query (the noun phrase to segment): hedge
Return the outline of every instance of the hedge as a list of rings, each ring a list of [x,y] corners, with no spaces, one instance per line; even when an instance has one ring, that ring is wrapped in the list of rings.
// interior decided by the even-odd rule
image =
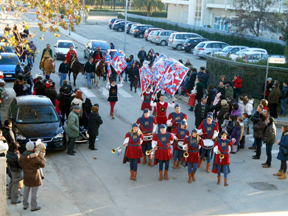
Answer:
[[[255,47],[262,48],[267,50],[269,54],[280,54],[280,55],[284,54],[284,52],[285,46],[277,43],[269,42],[258,41],[249,39],[247,39],[244,37],[232,35],[226,35],[219,33],[213,33],[207,32],[203,30],[195,30],[191,28],[184,28],[177,25],[161,22],[149,20],[145,20],[140,18],[135,18],[127,17],[129,21],[142,23],[149,24],[155,27],[160,27],[160,28],[172,30],[180,32],[193,32],[201,35],[201,36],[210,40],[221,41],[231,45],[239,45],[251,47]],[[124,16],[120,14],[118,14],[118,18],[124,18]]]
[[[102,10],[98,9],[94,9],[89,11],[91,12],[95,11],[100,12],[121,12],[125,13],[125,10],[121,9],[122,10],[116,10],[104,9]],[[167,15],[167,11],[164,11],[160,12],[153,12],[151,16],[152,17],[165,17],[166,19]],[[127,11],[127,13],[138,15],[145,16],[147,16],[147,12],[142,11],[138,11],[132,10],[131,11]]]

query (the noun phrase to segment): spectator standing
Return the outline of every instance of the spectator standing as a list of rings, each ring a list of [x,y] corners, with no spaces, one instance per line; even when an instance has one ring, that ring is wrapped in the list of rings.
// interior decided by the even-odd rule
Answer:
[[[37,49],[34,43],[32,42],[34,41],[30,41],[30,49],[32,50],[33,58],[32,56],[33,64],[35,62],[35,58]]]
[[[226,100],[221,100],[221,107],[219,113],[217,114],[218,124],[221,126],[223,123],[226,115],[227,113],[229,117],[229,106]],[[227,128],[224,129],[227,131]],[[230,117],[226,118],[229,119],[229,118]]]
[[[115,46],[111,41],[110,45],[110,49],[115,49]]]
[[[196,99],[198,103],[200,103],[202,98],[203,98],[203,94],[204,86],[202,82],[201,78],[198,78],[196,85],[196,91],[197,91],[195,99]]]
[[[208,111],[209,108],[207,104],[207,100],[206,98],[202,98],[201,101],[201,103],[198,103],[195,108],[195,127],[198,128],[201,123],[203,119],[206,119]]]
[[[29,48],[27,51],[27,60],[28,64],[30,64],[32,68],[33,66],[33,51]]]
[[[193,66],[190,62],[190,58],[189,60],[188,58],[185,64],[185,66],[189,68]]]
[[[58,71],[60,78],[60,87],[62,87],[64,79],[65,80],[67,80],[67,76],[69,71],[69,67],[67,63],[67,61],[65,58],[64,60],[60,65]],[[93,58],[92,59],[93,61]]]
[[[17,62],[15,69],[15,78],[18,79],[18,74],[20,74],[24,75],[24,72],[22,67],[21,66],[21,62]]]
[[[16,97],[24,95],[27,95],[27,92],[22,82],[18,79],[16,80],[15,80],[13,88],[15,92],[16,96]],[[22,74],[21,76],[23,77]]]
[[[142,47],[140,51],[139,51],[137,56],[139,59],[141,65],[142,67],[142,65],[144,61],[144,59],[145,61],[147,57],[146,50],[145,52],[144,47]]]
[[[95,142],[97,135],[98,137],[99,132],[99,130],[98,132],[100,126],[103,122],[100,115],[99,114],[99,106],[100,105],[96,104],[92,107],[92,109],[89,115],[88,127],[89,141],[89,149],[92,150],[97,150],[95,147]]]
[[[76,152],[74,149],[75,142],[77,137],[79,137],[79,113],[81,109],[82,108],[78,105],[75,105],[69,115],[68,118],[66,132],[69,138],[68,139],[68,149],[67,154],[72,155],[74,156]]]
[[[9,147],[6,139],[3,135],[2,130],[0,130],[0,157],[4,157],[6,156],[6,152],[7,152]]]
[[[90,56],[89,61],[87,61],[84,67],[84,73],[86,74],[87,78],[87,83],[88,89],[91,89],[91,77],[92,73],[95,73],[95,64],[93,62],[93,57],[91,57]],[[100,77],[97,81],[97,85],[98,89],[100,87],[99,85],[99,81]]]
[[[203,74],[199,77],[202,79],[202,83],[203,83],[205,89],[207,89],[208,83],[210,76],[207,69],[206,68],[203,72]]]
[[[139,70],[137,66],[136,67],[136,63],[133,63],[131,68],[130,71],[129,77],[130,83],[130,91],[132,91],[132,87],[134,86],[135,94],[137,91],[136,92],[137,87],[139,74]]]
[[[283,84],[283,88],[281,92],[281,114],[278,116],[283,117],[286,115],[286,107],[288,100],[288,81],[284,81]]]
[[[127,67],[125,69],[125,74],[124,81],[127,82],[128,75],[130,75],[130,73],[132,66],[134,62],[134,57],[135,56],[131,55],[126,59],[127,65]]]
[[[241,131],[240,123],[237,121],[235,121],[234,124],[231,135],[231,141],[234,138],[236,140],[234,144],[233,142],[231,153],[234,154],[239,150],[239,145],[240,141]]]
[[[80,125],[84,127],[86,129],[88,129],[89,116],[92,108],[92,104],[90,99],[88,98],[86,98],[84,103],[82,105],[83,114],[82,115],[80,121],[81,119],[80,124]]]
[[[39,76],[38,78],[37,76],[36,83],[34,85],[35,90],[35,94],[37,95],[41,95],[45,96],[45,92],[46,86],[44,82],[43,81],[41,76]]]
[[[64,126],[65,115],[67,120],[70,112],[71,98],[72,93],[72,89],[71,85],[69,85],[67,80],[65,80],[63,81],[63,86],[60,88],[59,92],[60,92],[57,97],[57,99],[60,103],[59,106],[60,112],[62,116],[62,123]]]
[[[197,76],[197,70],[196,68],[192,68],[191,70],[192,72],[190,76],[189,83],[188,92],[192,92],[190,91],[193,90],[195,85],[195,83]]]
[[[241,110],[238,104],[236,103],[235,102],[232,106],[231,116],[232,115],[236,115],[234,116],[240,117],[241,115]]]
[[[33,84],[33,80],[31,74],[31,73],[29,70],[26,74],[25,72],[24,78],[24,82],[28,84],[30,86],[27,90],[28,95],[31,95],[32,93]]]
[[[2,131],[3,135],[5,138],[9,146],[10,146],[11,143],[15,141],[15,136],[14,132],[12,128],[12,122],[9,118],[9,120],[5,120],[4,123],[4,127],[2,127]]]
[[[264,131],[263,142],[266,143],[266,151],[267,159],[265,163],[263,164],[263,168],[269,168],[271,167],[272,155],[272,147],[275,142],[276,132],[276,128],[274,123],[274,119],[273,117],[269,117],[266,125],[265,126]]]
[[[274,118],[277,118],[278,116],[277,112],[277,108],[278,102],[281,96],[281,92],[279,88],[279,84],[277,83],[273,85],[273,87],[268,96],[268,104],[270,112],[270,116]]]
[[[239,96],[241,92],[242,86],[242,79],[237,75],[236,75],[233,80],[232,82],[235,84],[233,85],[234,91],[234,97],[238,104],[238,102]]]
[[[248,129],[249,124],[250,120],[247,113],[243,113],[242,115],[244,128],[242,138],[240,141],[240,149],[244,149],[245,147],[245,136],[247,135]]]
[[[266,117],[267,116],[262,113],[260,113],[259,118],[259,120],[257,124],[253,127],[254,133],[253,135],[255,139],[256,143],[256,155],[253,156],[252,159],[260,159],[261,153],[262,141],[264,134],[265,123]]]
[[[221,81],[220,80],[219,85],[217,91],[217,93],[221,92],[221,95],[225,95],[225,87],[223,82]],[[227,98],[226,96],[225,99]]]
[[[226,85],[225,83],[225,99],[230,98],[228,97],[233,97],[233,93],[234,95],[233,90],[233,89],[228,82]]]
[[[45,96],[49,98],[55,107],[56,104],[57,92],[55,88],[55,83],[51,81],[49,81],[49,88],[46,88],[45,91]]]
[[[268,99],[269,94],[273,87],[272,79],[273,80],[270,76],[268,79],[267,77],[266,90],[266,95],[264,92],[265,90],[265,83],[262,88],[263,92],[262,94],[264,99]],[[265,96],[263,95],[265,94]]]

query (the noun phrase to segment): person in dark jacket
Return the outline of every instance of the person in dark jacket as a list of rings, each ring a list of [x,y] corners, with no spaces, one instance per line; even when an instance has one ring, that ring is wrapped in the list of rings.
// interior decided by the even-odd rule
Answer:
[[[67,80],[65,80],[63,81],[63,85],[60,89],[59,92],[60,92],[57,98],[58,101],[59,99],[59,106],[60,112],[62,116],[62,124],[64,124],[65,117],[65,115],[67,120],[70,112],[71,101],[72,89],[71,85],[69,85]]]
[[[94,72],[95,74],[95,64],[93,62],[93,57],[90,57],[89,61],[87,61],[84,67],[84,73],[86,74],[87,78],[87,84],[89,90],[91,87],[91,77]],[[99,87],[98,85],[97,87]],[[99,82],[98,83],[99,85]]]
[[[241,131],[240,123],[236,121],[234,122],[234,126],[232,130],[231,137],[231,141],[234,137],[235,141],[235,143],[234,143],[232,148],[231,153],[234,154],[238,151],[239,151],[239,145],[240,141]]]
[[[63,83],[63,81],[67,79],[67,76],[69,71],[69,67],[67,63],[67,61],[65,58],[64,60],[60,65],[58,71],[60,78],[60,87],[62,87]]]
[[[195,97],[195,98],[198,102],[199,103],[200,103],[202,98],[203,98],[203,92],[204,86],[202,82],[201,78],[198,78],[196,85],[196,89],[197,93]]]
[[[267,77],[266,89],[266,93],[264,97],[265,85],[266,84],[263,84],[262,91],[263,91],[262,96],[263,94],[263,99],[268,99],[269,94],[273,87],[273,83],[272,80],[273,80],[270,76],[268,79]]]
[[[137,57],[138,57],[141,64],[142,65],[144,61],[147,57],[146,50],[145,52],[144,47],[142,47],[140,51],[138,53]]]
[[[223,82],[221,81],[220,80],[219,85],[217,91],[217,93],[221,92],[221,95],[225,95],[225,87]],[[226,100],[226,97],[225,98]]]
[[[42,79],[42,77],[38,77],[36,82],[34,86],[36,95],[41,95],[45,96],[45,92],[46,86]]]
[[[191,71],[192,71],[189,79],[188,92],[191,92],[191,89],[192,91],[195,85],[195,81],[197,77],[197,70],[196,68],[192,68]]]
[[[204,71],[203,69],[203,74],[200,76],[197,77],[201,78],[203,84],[205,89],[207,89],[208,83],[210,76],[208,73],[208,71],[206,68]]]
[[[110,49],[115,49],[115,45],[112,43],[110,43]]]
[[[273,87],[268,96],[268,105],[271,117],[276,118],[278,117],[277,111],[277,107],[279,100],[281,96],[281,92],[279,88],[279,84],[277,83],[276,82],[273,86]]]
[[[288,100],[288,81],[284,81],[283,84],[283,89],[281,91],[281,114],[278,116],[283,117],[286,115],[286,108]]]
[[[15,135],[13,130],[12,129],[12,122],[9,118],[9,120],[5,120],[4,123],[4,127],[2,127],[2,133],[6,140],[9,146],[10,146],[11,143],[15,141]]]
[[[95,144],[96,136],[97,138],[99,132],[98,130],[100,126],[103,122],[100,115],[99,114],[99,106],[98,104],[94,104],[94,106],[93,106],[90,114],[89,115],[88,129],[89,139],[89,149],[92,150],[98,150],[95,148]]]
[[[262,140],[264,136],[264,132],[266,116],[262,113],[260,113],[259,118],[259,122],[253,127],[254,131],[253,137],[255,138],[256,144],[256,155],[255,155],[251,158],[256,159],[260,159],[261,153]]]
[[[254,126],[259,122],[259,117],[260,113],[264,112],[263,111],[263,107],[260,103],[257,107],[256,112],[252,115],[250,119],[253,123],[253,127]],[[254,142],[252,146],[248,148],[251,149],[256,149],[256,139],[254,139]]]
[[[88,129],[89,115],[90,113],[92,108],[92,104],[90,99],[88,98],[86,98],[84,103],[82,104],[82,108],[83,112],[81,117],[80,120],[80,126],[82,126],[86,129]]]
[[[272,175],[276,176],[279,176],[278,179],[286,179],[287,168],[288,152],[288,126],[283,126],[282,129],[282,134],[281,139],[277,141],[277,143],[279,146],[279,150],[278,154],[277,159],[281,161],[281,163],[280,170],[276,173]]]
[[[216,90],[212,84],[209,85],[207,91],[208,89],[208,96],[207,103],[210,108],[212,102],[213,105],[213,102],[216,96],[216,92],[217,94]]]
[[[27,91],[25,90],[24,86],[20,80],[18,79],[16,80],[15,80],[13,88],[15,92],[16,96],[17,97],[23,95],[27,95]]]
[[[229,106],[226,100],[221,100],[221,107],[219,113],[217,115],[218,123],[220,127],[223,124],[225,115],[227,113],[229,113]],[[220,129],[221,131],[221,128]]]
[[[271,167],[272,155],[271,153],[273,144],[275,143],[276,132],[276,128],[274,122],[274,118],[269,116],[268,121],[264,129],[264,131],[263,142],[266,143],[266,151],[267,159],[265,163],[263,164],[263,168],[269,168]]]
[[[28,63],[24,68],[24,74],[26,74],[29,70],[31,72],[32,71],[32,67],[30,63]]]
[[[30,86],[27,90],[27,94],[30,95],[32,94],[33,82],[32,75],[31,77],[31,73],[29,70],[26,74],[25,72],[24,78],[24,82],[28,84]]]
[[[53,82],[49,82],[50,86],[50,87],[45,89],[45,96],[49,98],[55,107],[56,104],[57,92],[55,89],[55,83]]]
[[[17,204],[22,202],[19,200],[18,199],[18,194],[19,182],[23,179],[23,175],[22,170],[19,164],[20,154],[18,150],[19,146],[19,143],[14,141],[9,145],[9,150],[8,148],[6,159],[7,157],[7,161],[9,173],[11,175],[10,178],[8,193],[8,199],[11,199],[11,204]]]
[[[206,98],[202,98],[201,101],[201,103],[198,103],[195,108],[195,127],[198,128],[204,118],[205,119],[207,117],[208,109],[209,108],[207,104],[207,100]]]
[[[136,67],[136,63],[133,63],[131,68],[130,71],[129,77],[130,83],[130,91],[132,91],[132,87],[134,86],[135,92],[136,94],[137,85],[139,78],[139,70],[137,66]]]
[[[24,72],[21,66],[21,62],[17,62],[17,64],[15,68],[15,78],[18,79],[18,74],[20,74],[24,75]]]

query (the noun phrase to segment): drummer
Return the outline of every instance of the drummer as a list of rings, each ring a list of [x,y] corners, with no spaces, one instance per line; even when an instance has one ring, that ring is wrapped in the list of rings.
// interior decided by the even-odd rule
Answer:
[[[153,135],[156,133],[157,127],[157,121],[155,117],[151,116],[148,108],[145,108],[143,112],[143,116],[137,119],[136,123],[140,126],[140,130],[141,130],[144,136],[144,140],[142,144],[142,150],[144,158],[143,159],[143,163],[141,164],[146,164],[147,162],[146,156],[145,152],[148,150],[151,150],[152,148],[151,144]],[[152,163],[152,159],[149,158],[148,166],[153,166]],[[145,139],[150,139],[146,141],[145,140]],[[148,138],[149,137],[151,138]]]
[[[134,123],[130,132],[126,133],[125,139],[123,143],[123,145],[127,147],[126,149],[123,163],[125,163],[127,159],[129,160],[130,164],[130,171],[131,175],[130,176],[130,180],[136,181],[137,171],[137,164],[141,157],[143,156],[142,151],[141,145],[144,139],[144,137],[142,133],[139,129],[138,125],[135,123]]]
[[[193,129],[190,136],[189,137],[184,139],[184,148],[189,151],[188,152],[189,156],[185,159],[183,159],[187,162],[188,166],[188,174],[189,178],[188,181],[189,185],[192,181],[196,181],[195,176],[200,158],[199,149],[204,146],[203,140],[201,138],[198,134],[196,129]],[[193,171],[192,169],[193,167]]]
[[[150,86],[148,86],[145,92],[141,94],[142,98],[141,96],[143,103],[142,101],[141,110],[143,110],[147,108],[151,111],[152,111],[152,108],[150,104],[152,100],[153,91],[152,91]]]
[[[163,164],[165,164],[165,171],[164,176],[165,180],[168,180],[168,176],[169,162],[172,158],[172,152],[171,147],[170,147],[174,140],[173,135],[168,132],[166,132],[166,125],[161,123],[160,128],[160,132],[156,134],[153,135],[152,144],[152,148],[156,150],[154,164],[156,165],[159,161],[159,175],[160,173],[159,181],[163,181]]]
[[[177,168],[180,169],[180,163],[183,156],[184,151],[183,146],[179,146],[181,149],[178,148],[178,144],[180,144],[180,141],[182,141],[182,145],[184,140],[184,139],[189,136],[189,130],[187,130],[187,122],[186,120],[182,120],[180,124],[177,128],[174,128],[171,132],[174,136],[173,156],[174,164],[172,168],[175,169]]]
[[[207,158],[207,162],[206,171],[208,173],[210,173],[210,168],[209,170],[211,159],[211,151],[214,145],[212,139],[218,136],[219,131],[219,127],[217,122],[213,120],[213,116],[212,115],[208,115],[206,119],[203,120],[198,128],[199,131],[200,129],[199,135],[204,139],[204,148],[203,146],[200,162],[198,167],[201,167],[201,165],[206,154]],[[208,141],[205,142],[205,139],[206,140]]]
[[[188,119],[186,114],[182,112],[181,111],[180,105],[178,104],[177,104],[174,106],[175,112],[171,112],[168,116],[167,124],[168,126],[168,130],[169,132],[169,127],[171,127],[170,131],[172,132],[172,130],[178,128],[182,120],[186,120],[187,121]]]
[[[214,147],[214,149],[213,149],[215,153],[216,154],[212,172],[218,174],[218,179],[217,184],[220,185],[221,179],[221,172],[225,173],[224,174],[224,186],[228,186],[227,180],[228,176],[228,173],[230,173],[230,167],[229,169],[230,162],[230,158],[229,154],[232,148],[232,143],[228,138],[227,140],[228,132],[225,130],[224,129],[221,133],[221,139],[219,139],[215,142]],[[221,160],[220,156],[220,154],[223,158]]]

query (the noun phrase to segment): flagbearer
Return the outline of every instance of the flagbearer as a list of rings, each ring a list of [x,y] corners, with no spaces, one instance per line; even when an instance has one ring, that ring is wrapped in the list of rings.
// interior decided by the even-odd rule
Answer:
[[[115,80],[111,80],[111,84],[110,85],[109,79],[108,77],[106,88],[109,89],[109,96],[107,100],[110,102],[110,116],[111,116],[113,120],[114,118],[114,107],[116,103],[118,100],[118,88],[124,87],[123,86],[123,80],[121,76],[121,83],[117,85],[116,86],[116,82]]]
[[[173,134],[174,138],[173,152],[173,156],[174,164],[172,168],[175,169],[177,168],[180,169],[180,164],[181,160],[183,157],[184,149],[183,147],[184,139],[189,136],[189,132],[187,129],[187,122],[186,120],[182,120],[181,124],[176,128],[175,128],[170,132]],[[178,145],[179,143],[179,147]],[[180,150],[179,148],[180,146]]]
[[[146,161],[146,156],[145,152],[148,150],[150,151],[152,148],[151,144],[153,135],[156,133],[157,125],[157,121],[155,117],[151,116],[150,115],[149,111],[146,107],[143,112],[143,116],[137,119],[137,124],[140,125],[140,129],[142,132],[144,136],[144,140],[142,144],[142,150],[144,158],[143,163],[144,164],[146,164],[147,160]],[[153,166],[152,164],[152,160],[150,157],[149,160],[148,164],[149,166]]]
[[[123,143],[123,145],[127,147],[126,149],[125,156],[125,157],[129,159],[130,165],[130,171],[131,175],[130,176],[130,180],[136,181],[137,171],[137,166],[138,162],[143,155],[141,145],[144,139],[144,137],[142,133],[139,129],[138,125],[135,122],[132,126],[132,127],[131,131],[126,134],[125,139]]]
[[[150,86],[149,85],[144,93],[142,93],[141,97],[142,95],[142,101],[143,101],[141,106],[141,110],[145,110],[147,107],[151,112],[152,110],[152,108],[150,104],[152,100],[153,91],[152,91]]]
[[[168,127],[168,131],[169,131],[169,127],[171,127],[171,131],[179,127],[180,123],[184,120],[185,121],[187,121],[187,115],[185,113],[181,112],[181,109],[179,104],[177,104],[174,106],[175,112],[171,112],[168,116],[168,120],[167,123]]]
[[[168,180],[168,176],[169,162],[172,158],[172,154],[171,145],[172,144],[174,140],[173,135],[168,132],[166,132],[166,125],[161,123],[160,128],[160,132],[156,134],[153,135],[152,144],[152,148],[156,150],[154,164],[156,165],[159,161],[159,175],[160,173],[159,181],[163,181],[163,164],[165,164],[165,171],[164,176],[165,180]]]

